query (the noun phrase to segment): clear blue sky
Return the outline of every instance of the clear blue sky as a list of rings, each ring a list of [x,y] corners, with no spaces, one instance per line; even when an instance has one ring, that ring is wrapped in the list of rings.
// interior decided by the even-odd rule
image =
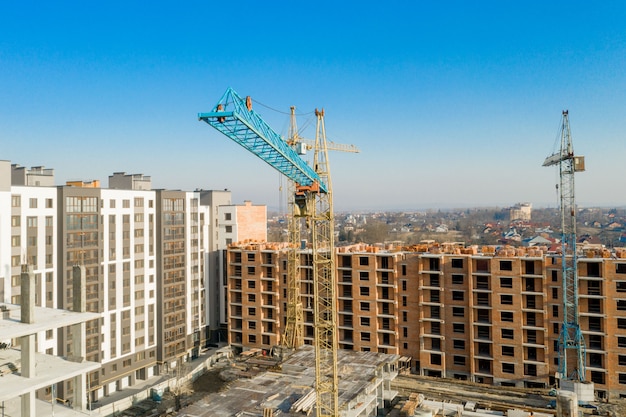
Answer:
[[[211,110],[228,86],[262,104],[286,113],[292,104],[303,114],[322,106],[326,111],[326,129],[329,140],[358,145],[361,154],[332,153],[331,158],[336,210],[409,209],[507,205],[528,201],[537,206],[556,206],[556,170],[540,166],[555,147],[562,110],[568,108],[575,152],[586,156],[587,172],[576,176],[577,200],[581,206],[626,205],[626,3],[619,1],[411,1],[341,2],[311,1],[174,2],[4,1],[0,13],[0,158],[25,166],[43,165],[55,169],[58,184],[71,179],[99,179],[106,185],[108,176],[115,171],[151,175],[155,188],[196,189],[232,189],[234,203],[250,200],[276,209],[279,199],[277,172],[197,119],[197,113]],[[288,116],[255,104],[255,108],[279,134],[287,135]],[[313,116],[301,116],[302,135],[314,138]]]

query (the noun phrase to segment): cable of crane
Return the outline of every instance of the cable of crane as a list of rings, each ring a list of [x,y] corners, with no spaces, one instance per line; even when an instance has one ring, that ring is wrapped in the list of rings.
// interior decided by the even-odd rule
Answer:
[[[269,106],[262,103],[257,100],[253,99],[252,100],[253,102],[261,106],[276,112],[279,113],[287,115],[291,115],[291,113],[282,111]],[[302,116],[307,115],[314,114],[314,111],[310,111],[312,112],[304,113],[296,113],[297,116]]]

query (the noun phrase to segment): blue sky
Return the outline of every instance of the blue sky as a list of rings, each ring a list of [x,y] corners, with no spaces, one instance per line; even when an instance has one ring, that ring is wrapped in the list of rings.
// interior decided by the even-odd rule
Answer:
[[[626,4],[620,1],[525,1],[255,2],[52,2],[0,2],[0,158],[25,166],[54,167],[57,181],[99,179],[105,184],[114,171],[152,175],[154,188],[232,190],[235,204],[247,199],[275,210],[279,201],[279,178],[273,169],[196,118],[199,112],[210,111],[228,86],[255,99],[255,108],[277,132],[287,136],[289,106],[296,105],[303,137],[315,138],[313,110],[323,106],[328,139],[360,147],[360,154],[333,153],[330,158],[336,210],[369,210],[504,206],[526,201],[538,206],[556,206],[557,170],[540,166],[555,149],[562,109],[568,109],[575,152],[586,156],[587,172],[576,176],[576,197],[581,206],[626,206],[626,116]]]

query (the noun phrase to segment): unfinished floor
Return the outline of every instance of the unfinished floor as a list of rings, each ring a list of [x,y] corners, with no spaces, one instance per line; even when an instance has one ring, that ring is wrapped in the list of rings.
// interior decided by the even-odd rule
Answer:
[[[263,416],[264,410],[271,410],[272,416],[296,416],[309,415],[315,406],[315,362],[314,351],[311,346],[304,346],[294,353],[279,366],[280,370],[263,372],[249,379],[240,379],[232,383],[226,391],[212,394],[182,410],[178,416],[215,417],[248,417]],[[359,352],[340,350],[338,354],[339,398],[340,413],[342,417],[356,417],[375,416],[380,408],[384,407],[386,401],[392,401],[398,393],[391,389],[391,383],[397,375],[397,363],[400,356],[369,352]]]

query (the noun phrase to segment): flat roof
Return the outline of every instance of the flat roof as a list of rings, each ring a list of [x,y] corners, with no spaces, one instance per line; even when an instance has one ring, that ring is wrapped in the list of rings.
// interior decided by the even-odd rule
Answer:
[[[102,316],[98,313],[81,313],[64,310],[41,307],[34,307],[34,316],[35,322],[30,324],[21,322],[21,309],[20,305],[4,303],[0,305],[6,307],[7,311],[2,312],[6,314],[8,310],[9,318],[0,319],[0,339],[5,340],[35,334],[44,331],[68,326],[99,318]]]
[[[8,400],[29,392],[50,386],[55,383],[72,378],[85,373],[99,369],[101,367],[100,363],[85,361],[81,363],[69,361],[57,356],[35,353],[35,376],[30,378],[23,377],[16,373],[6,373],[0,377],[0,401]],[[17,349],[5,349],[0,351],[0,367],[19,371],[21,367],[21,351]]]

